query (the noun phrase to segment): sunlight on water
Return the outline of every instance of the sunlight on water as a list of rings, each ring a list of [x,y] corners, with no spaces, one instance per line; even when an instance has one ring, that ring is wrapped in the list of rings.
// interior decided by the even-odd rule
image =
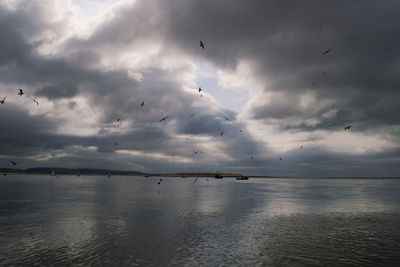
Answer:
[[[400,260],[400,179],[253,179],[249,181],[219,180],[201,178],[193,185],[194,179],[166,178],[158,185],[159,177],[115,177],[109,178],[97,176],[78,177],[64,176],[57,178],[42,176],[9,176],[0,179],[0,265],[46,266],[51,265],[142,266],[176,265],[181,266],[268,266],[272,265],[313,266],[330,265],[341,266],[383,266],[392,265]]]

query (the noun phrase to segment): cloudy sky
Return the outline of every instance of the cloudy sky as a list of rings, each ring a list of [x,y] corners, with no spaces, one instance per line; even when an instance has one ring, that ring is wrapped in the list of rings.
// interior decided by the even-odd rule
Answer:
[[[398,21],[399,1],[338,0],[334,1],[315,1],[175,0],[0,0],[0,100],[7,96],[0,108],[0,167],[10,167],[9,159],[16,161],[19,168],[37,167],[102,168],[151,172],[217,171],[259,175],[332,176],[400,176],[400,25]],[[21,96],[17,95],[19,87],[26,93]],[[343,131],[347,125],[353,125],[349,131]],[[204,51],[199,44],[201,39],[205,45]]]

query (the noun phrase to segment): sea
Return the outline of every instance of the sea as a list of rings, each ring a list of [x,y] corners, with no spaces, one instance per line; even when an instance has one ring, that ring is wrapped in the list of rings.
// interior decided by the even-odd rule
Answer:
[[[101,176],[79,176],[9,175],[0,177],[0,266],[7,266],[400,266],[400,179],[376,178],[365,179],[297,178],[251,178],[247,181],[238,181],[234,179],[194,178],[167,177]]]

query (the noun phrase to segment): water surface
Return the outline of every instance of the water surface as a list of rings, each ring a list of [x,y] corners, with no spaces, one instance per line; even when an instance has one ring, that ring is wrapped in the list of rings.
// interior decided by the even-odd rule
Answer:
[[[395,266],[400,260],[400,180],[392,179],[252,179],[248,181],[220,180],[200,178],[193,184],[194,178],[166,178],[158,185],[159,177],[142,177],[62,176],[58,178],[47,176],[9,175],[0,179],[0,265],[47,266],[53,265],[130,266],[313,266]]]

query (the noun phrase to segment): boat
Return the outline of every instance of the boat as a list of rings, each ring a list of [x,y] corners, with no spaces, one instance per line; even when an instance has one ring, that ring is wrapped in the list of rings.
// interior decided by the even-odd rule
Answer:
[[[219,173],[216,173],[215,178],[216,179],[223,179],[223,175],[222,177]]]
[[[239,176],[241,177],[236,177],[236,180],[248,180],[250,179],[246,176]]]

